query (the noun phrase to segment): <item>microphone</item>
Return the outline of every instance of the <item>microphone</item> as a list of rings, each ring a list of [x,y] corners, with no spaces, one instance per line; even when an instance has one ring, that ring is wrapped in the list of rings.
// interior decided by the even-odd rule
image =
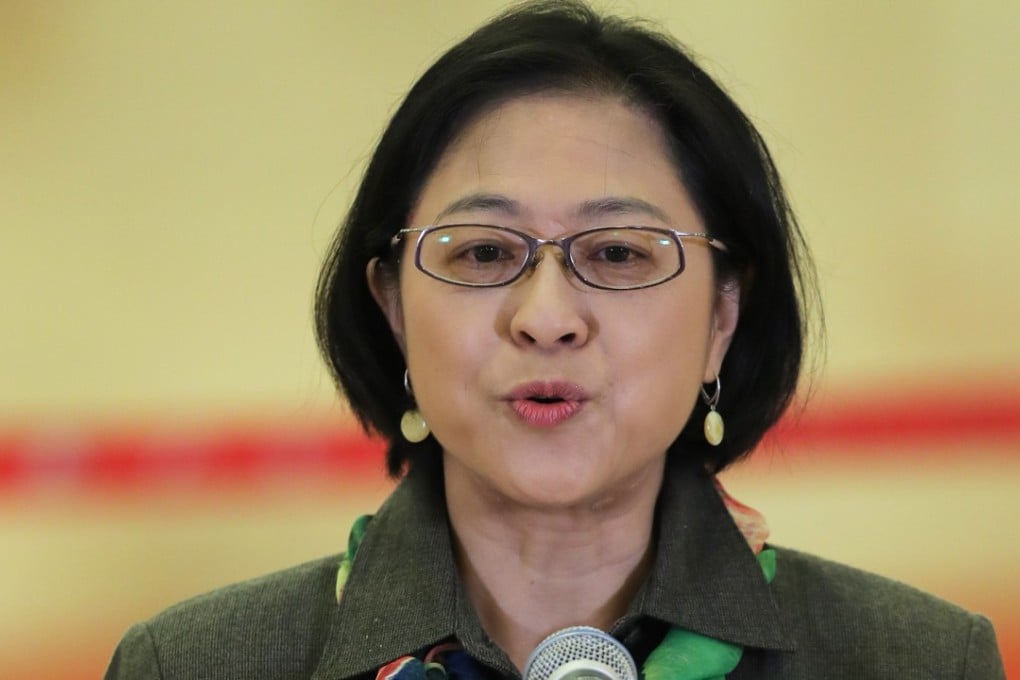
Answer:
[[[523,680],[637,680],[638,672],[634,660],[624,645],[610,635],[596,628],[585,626],[575,626],[556,631],[543,640],[528,657],[523,674]]]

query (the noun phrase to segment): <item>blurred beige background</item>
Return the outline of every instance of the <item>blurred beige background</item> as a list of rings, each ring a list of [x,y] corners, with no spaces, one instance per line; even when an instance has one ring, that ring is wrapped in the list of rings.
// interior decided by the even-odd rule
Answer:
[[[0,459],[5,434],[28,431],[47,442],[37,455],[71,457],[83,432],[149,423],[169,434],[242,422],[304,427],[347,423],[314,347],[310,304],[319,262],[385,120],[412,81],[440,52],[506,3],[483,0],[290,2],[45,2],[0,0]],[[864,404],[889,400],[902,406],[918,394],[949,408],[960,398],[995,406],[1020,404],[1018,190],[1020,174],[1020,5],[1012,0],[867,2],[633,0],[597,4],[658,21],[692,49],[751,115],[769,141],[815,253],[826,311],[827,353],[814,381],[820,409],[837,413],[846,394]],[[349,518],[372,508],[388,487],[380,474],[308,475],[232,488],[96,493],[66,478],[44,488],[9,486],[0,500],[0,656],[18,677],[95,677],[125,626],[183,596],[342,548]],[[1020,591],[1008,576],[1020,556],[1018,427],[990,439],[904,442],[872,452],[830,441],[825,451],[774,451],[731,476],[737,495],[769,514],[777,540],[897,576],[992,614],[1002,634],[1020,621]]]

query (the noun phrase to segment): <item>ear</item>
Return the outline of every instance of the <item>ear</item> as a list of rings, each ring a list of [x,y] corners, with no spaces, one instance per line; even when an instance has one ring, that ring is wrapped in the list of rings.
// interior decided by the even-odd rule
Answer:
[[[402,308],[400,296],[399,282],[395,274],[376,257],[369,262],[366,268],[367,281],[370,292],[386,318],[396,341],[406,358],[406,349]]]
[[[720,369],[733,337],[739,319],[741,290],[739,281],[735,279],[722,284],[717,291],[711,322],[709,349],[703,379],[705,383],[714,382],[719,373]]]

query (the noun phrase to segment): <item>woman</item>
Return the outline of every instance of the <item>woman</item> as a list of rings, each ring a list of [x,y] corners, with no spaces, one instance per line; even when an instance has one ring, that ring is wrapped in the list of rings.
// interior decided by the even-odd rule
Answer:
[[[107,678],[269,678],[560,677],[732,678],[1004,678],[989,622],[899,584],[766,543],[762,517],[726,496],[713,475],[750,451],[784,411],[796,385],[803,344],[803,294],[814,294],[800,237],[764,143],[730,98],[669,39],[634,23],[598,16],[579,3],[524,5],[490,22],[445,54],[412,88],[378,145],[319,283],[318,326],[323,353],[363,425],[389,439],[388,470],[403,481],[374,518],[357,522],[346,553],[188,601],[130,630],[111,663]],[[544,652],[580,636],[584,653],[544,665]],[[550,648],[545,637],[572,626],[586,627],[556,637]]]

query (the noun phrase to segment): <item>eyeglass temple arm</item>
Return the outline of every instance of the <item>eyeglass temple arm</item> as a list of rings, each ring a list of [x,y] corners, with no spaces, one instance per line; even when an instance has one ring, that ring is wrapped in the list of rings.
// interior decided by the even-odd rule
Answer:
[[[674,231],[675,236],[681,240],[689,238],[703,240],[711,247],[715,248],[724,253],[729,253],[729,249],[726,244],[707,233],[703,232],[694,233]]]

